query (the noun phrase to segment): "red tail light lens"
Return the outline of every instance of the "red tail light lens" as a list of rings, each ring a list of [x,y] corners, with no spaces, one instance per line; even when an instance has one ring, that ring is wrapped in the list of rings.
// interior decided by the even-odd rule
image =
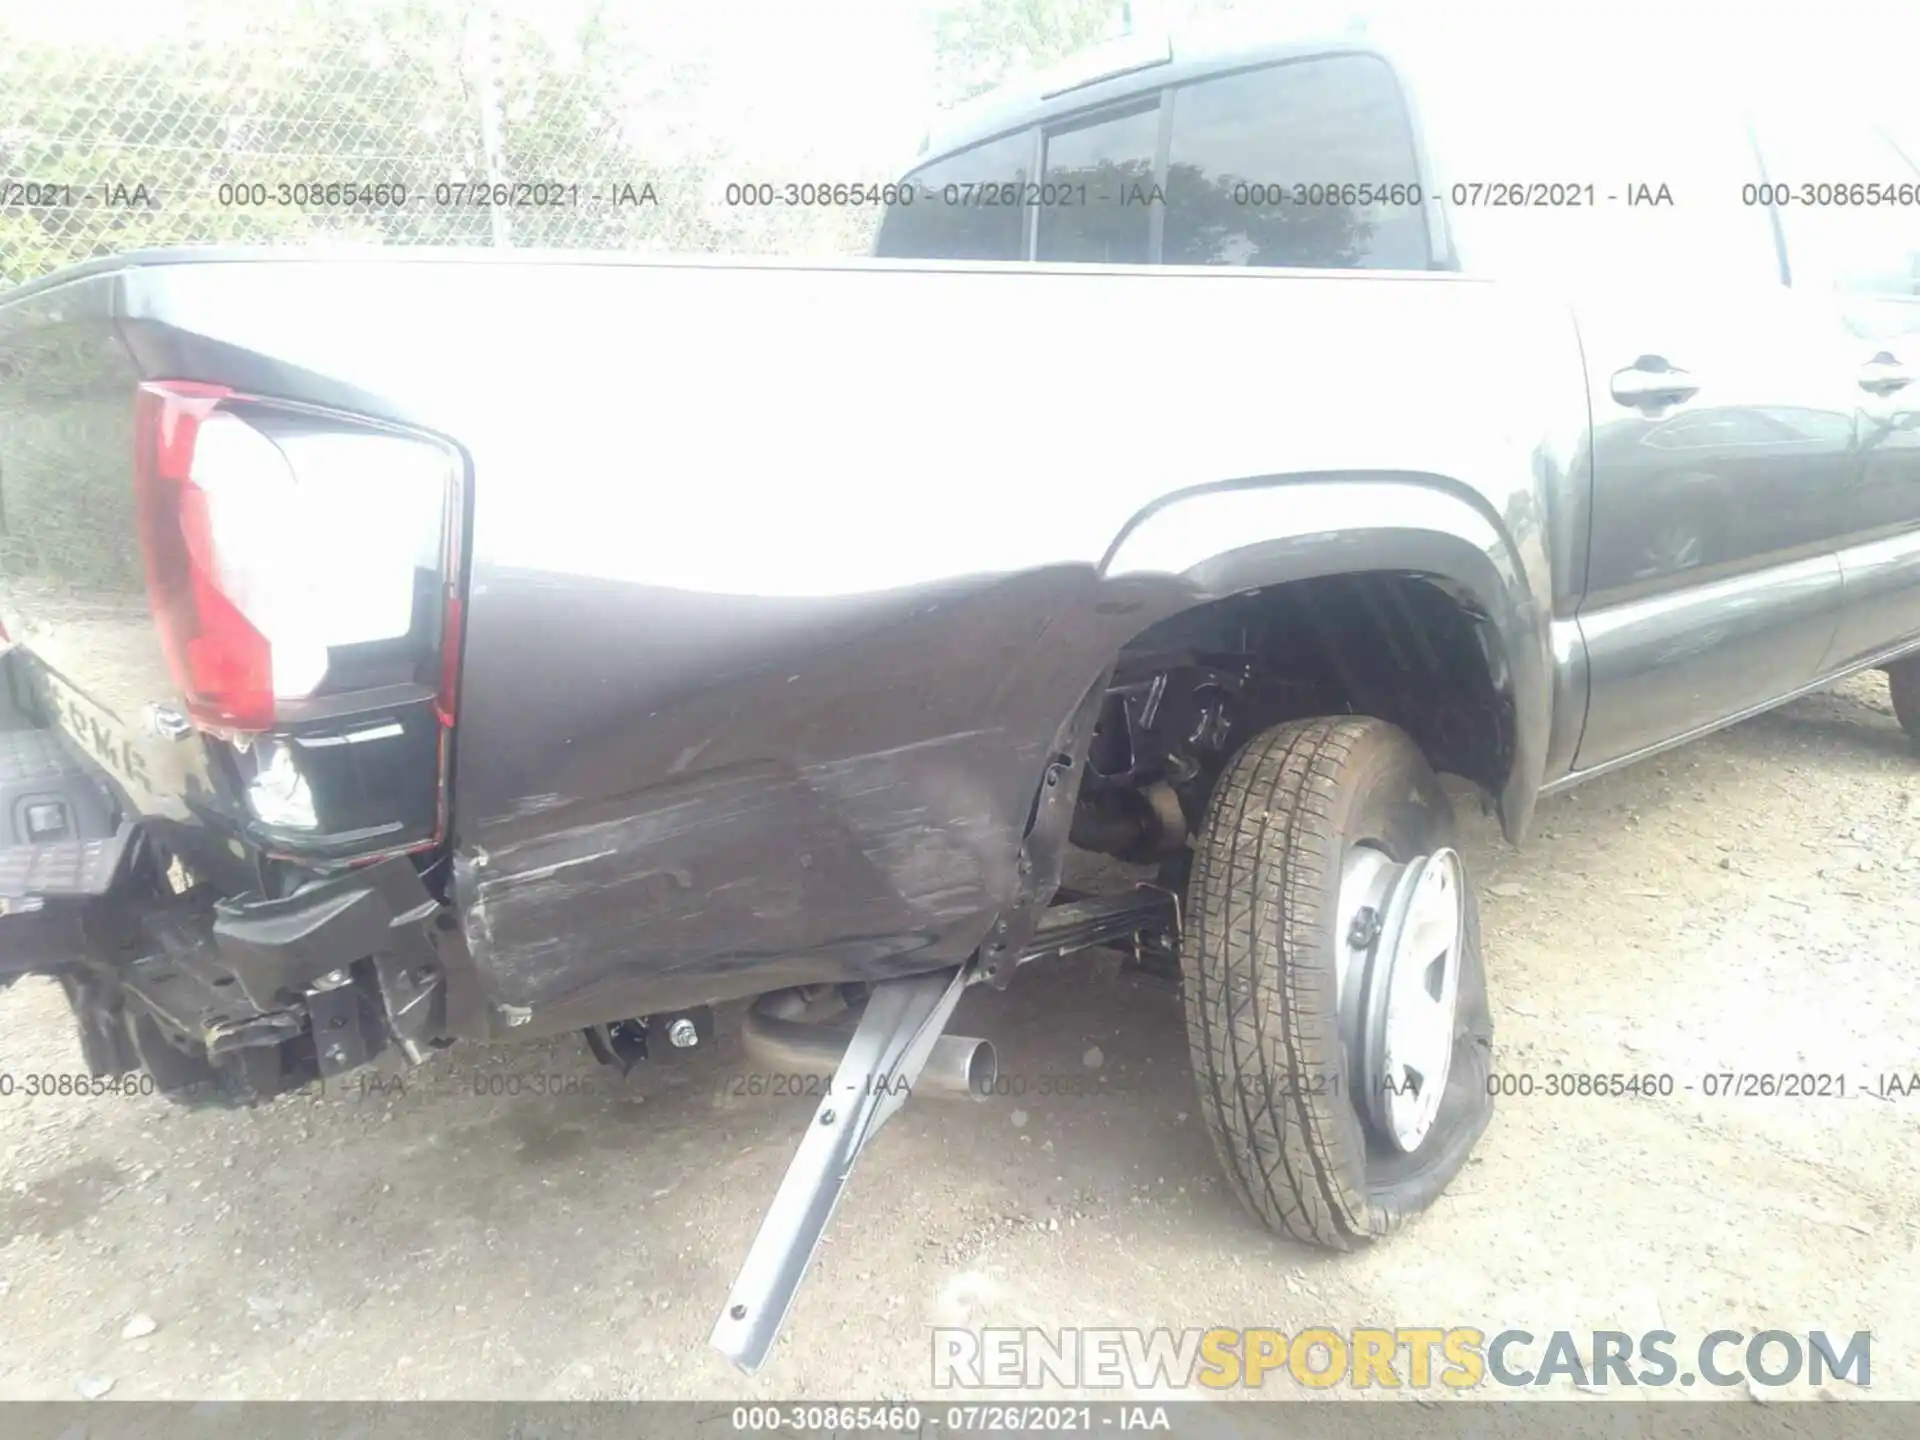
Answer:
[[[192,480],[193,459],[200,427],[232,392],[222,387],[178,384],[141,387],[136,396],[136,498],[151,608],[172,673],[196,722],[250,732],[267,728],[273,720],[271,653],[268,642],[222,591],[207,495]]]
[[[434,697],[444,723],[450,724],[457,667],[456,599],[457,455],[440,441],[317,410],[238,396],[222,386],[170,381],[141,384],[136,396],[136,491],[151,608],[176,686],[189,714],[202,729],[250,734],[280,728],[327,699],[408,684]]]

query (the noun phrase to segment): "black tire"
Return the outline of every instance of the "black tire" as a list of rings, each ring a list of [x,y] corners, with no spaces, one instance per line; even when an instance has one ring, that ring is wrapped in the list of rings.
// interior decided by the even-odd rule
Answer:
[[[1427,1138],[1408,1155],[1373,1134],[1357,1105],[1363,1090],[1340,1038],[1336,998],[1342,944],[1333,932],[1343,862],[1351,846],[1365,840],[1401,863],[1452,843],[1452,807],[1423,756],[1405,732],[1377,718],[1336,717],[1283,724],[1251,741],[1228,765],[1214,792],[1207,823],[1196,842],[1182,946],[1187,981],[1187,1027],[1201,1110],[1232,1188],[1256,1219],[1278,1234],[1326,1248],[1348,1251],[1383,1237],[1432,1204],[1462,1167],[1490,1118],[1491,1019],[1487,1007],[1477,904],[1467,885],[1454,1049],[1443,1100]]]
[[[155,1091],[168,1101],[187,1109],[235,1109],[255,1107],[294,1087],[298,1077],[285,1063],[284,1047],[247,1047],[211,1062],[202,1049],[182,1050],[169,1042],[151,1016],[136,1010],[125,1019],[133,1055],[154,1084]]]
[[[1896,717],[1907,734],[1915,741],[1916,747],[1920,747],[1920,655],[1907,657],[1887,667],[1890,697]]]

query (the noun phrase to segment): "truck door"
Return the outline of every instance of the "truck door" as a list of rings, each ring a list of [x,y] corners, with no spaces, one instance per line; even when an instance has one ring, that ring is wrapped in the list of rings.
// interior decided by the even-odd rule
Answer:
[[[1588,706],[1571,758],[1574,772],[1605,764],[1753,710],[1811,681],[1834,636],[1842,593],[1837,550],[1846,526],[1836,502],[1854,468],[1857,360],[1818,303],[1789,286],[1737,75],[1689,61],[1686,47],[1650,46],[1634,26],[1597,26],[1580,31],[1578,65],[1503,66],[1465,45],[1420,98],[1458,267],[1517,285],[1539,284],[1542,304],[1571,303],[1581,338],[1589,391],[1586,480],[1565,495],[1563,524],[1586,537],[1555,596],[1555,620],[1577,635],[1586,659]],[[1569,53],[1572,36],[1534,35],[1542,53]]]
[[[1587,364],[1590,408],[1591,518],[1586,589],[1577,614],[1591,676],[1588,716],[1573,769],[1604,764],[1763,706],[1813,679],[1835,632],[1842,592],[1836,549],[1846,525],[1839,504],[1856,462],[1855,405],[1840,337],[1820,308],[1782,284],[1766,206],[1741,203],[1745,187],[1760,183],[1746,141],[1729,115],[1711,154],[1704,119],[1686,127],[1705,169],[1674,184],[1676,206],[1664,216],[1621,216],[1622,264],[1601,263],[1574,286],[1575,312]],[[1646,161],[1627,166],[1629,174],[1673,175],[1679,165]],[[1664,230],[1663,257],[1634,253]]]
[[[1839,349],[1836,362],[1852,385],[1858,448],[1852,465],[1830,495],[1841,537],[1838,553],[1845,604],[1822,671],[1843,669],[1920,641],[1920,379],[1920,212],[1920,169],[1862,116],[1848,117],[1823,106],[1794,113],[1768,112],[1758,125],[1761,151],[1784,240],[1791,287],[1822,313]]]

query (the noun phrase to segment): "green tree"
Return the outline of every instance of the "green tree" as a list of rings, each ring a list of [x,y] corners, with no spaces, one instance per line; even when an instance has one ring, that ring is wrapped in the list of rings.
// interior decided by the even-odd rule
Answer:
[[[567,203],[511,207],[505,217],[513,244],[714,248],[722,237],[701,221],[697,198],[707,171],[697,158],[651,156],[630,117],[636,106],[691,82],[685,66],[663,64],[603,0],[576,5],[566,33],[521,14],[500,14],[492,34],[475,32],[475,18],[495,13],[451,0],[296,0],[280,6],[242,9],[225,0],[186,0],[185,23],[136,48],[110,37],[51,40],[43,29],[0,25],[0,176],[48,187],[1,197],[0,286],[96,255],[161,244],[345,242],[492,244],[495,232],[487,203],[436,204],[437,184],[500,178],[576,186]],[[349,183],[375,191],[373,203],[273,204],[277,186]],[[481,115],[491,105],[499,119],[498,168],[490,172]],[[472,57],[483,44],[494,94],[487,94]],[[632,194],[632,205],[594,204],[594,195]]]

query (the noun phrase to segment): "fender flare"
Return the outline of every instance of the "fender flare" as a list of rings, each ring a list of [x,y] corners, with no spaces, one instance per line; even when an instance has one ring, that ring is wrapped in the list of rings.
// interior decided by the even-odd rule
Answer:
[[[1493,681],[1513,714],[1513,752],[1496,800],[1503,831],[1516,844],[1525,836],[1543,778],[1551,724],[1553,663],[1550,645],[1547,567],[1540,508],[1530,489],[1513,493],[1507,518],[1498,518],[1478,489],[1440,476],[1411,473],[1319,474],[1268,478],[1176,492],[1133,517],[1100,562],[1103,580],[1121,582],[1152,576],[1178,576],[1196,605],[1266,586],[1327,575],[1383,570],[1419,574],[1433,581],[1473,616],[1481,630]]]

